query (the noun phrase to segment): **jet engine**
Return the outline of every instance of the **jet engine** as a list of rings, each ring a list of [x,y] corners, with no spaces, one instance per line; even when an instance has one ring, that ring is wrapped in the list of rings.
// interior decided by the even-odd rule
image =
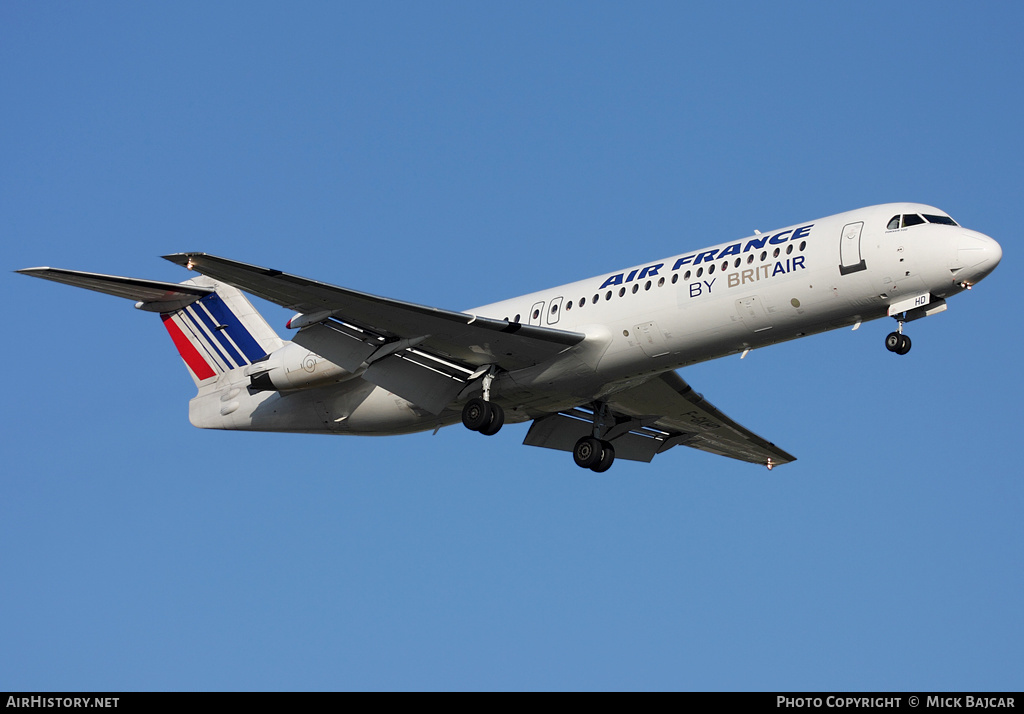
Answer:
[[[250,389],[262,391],[283,391],[325,386],[347,380],[357,376],[321,356],[293,343],[286,343],[284,347],[275,351],[264,360],[255,363],[246,368],[246,373],[250,378]]]

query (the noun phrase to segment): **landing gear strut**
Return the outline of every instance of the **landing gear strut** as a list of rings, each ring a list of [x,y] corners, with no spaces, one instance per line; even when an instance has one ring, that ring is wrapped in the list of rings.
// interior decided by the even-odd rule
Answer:
[[[611,443],[598,437],[602,430],[605,413],[605,404],[599,404],[594,411],[594,435],[581,437],[576,443],[573,450],[573,457],[576,464],[582,468],[589,469],[597,473],[603,473],[610,468],[615,458],[615,450]]]
[[[886,349],[899,355],[905,355],[910,351],[912,343],[909,336],[902,334],[903,326],[903,320],[897,317],[898,328],[896,332],[889,333],[886,338],[885,343]]]
[[[498,433],[505,421],[504,409],[499,405],[490,401],[490,387],[494,377],[493,371],[483,376],[483,398],[475,397],[469,400],[463,408],[462,419],[464,426],[473,431],[477,431],[488,436]]]

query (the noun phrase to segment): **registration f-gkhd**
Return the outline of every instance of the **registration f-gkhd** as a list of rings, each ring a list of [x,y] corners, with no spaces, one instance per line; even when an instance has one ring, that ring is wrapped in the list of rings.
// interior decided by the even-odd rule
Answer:
[[[794,460],[793,456],[733,421],[695,392],[674,370],[700,362],[887,316],[895,319],[896,329],[885,338],[886,349],[903,356],[912,348],[904,323],[946,310],[948,300],[986,277],[1001,260],[1001,248],[995,240],[960,226],[945,213],[927,205],[904,203],[868,207],[680,255],[459,313],[388,299],[202,253],[179,253],[165,258],[201,275],[177,284],[49,268],[30,268],[18,272],[136,300],[136,308],[158,313],[199,390],[190,403],[190,420],[197,428],[383,435],[435,429],[458,422],[485,435],[496,434],[505,422],[532,422],[524,443],[571,452],[579,466],[601,472],[617,457],[645,462],[679,444],[770,467]],[[242,290],[299,312],[287,325],[295,334],[283,341],[255,311]]]

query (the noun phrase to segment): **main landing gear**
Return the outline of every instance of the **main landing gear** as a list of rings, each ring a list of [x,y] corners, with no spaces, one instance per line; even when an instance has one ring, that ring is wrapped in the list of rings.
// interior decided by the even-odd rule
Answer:
[[[912,343],[909,336],[903,334],[903,320],[897,317],[898,328],[896,332],[889,333],[885,340],[886,349],[899,355],[905,355],[910,351]]]
[[[607,406],[603,403],[595,405],[594,411],[593,436],[582,436],[576,443],[573,449],[573,457],[576,464],[582,468],[589,469],[596,473],[603,473],[611,467],[615,457],[615,450],[610,442],[597,437],[606,433],[604,426]]]
[[[605,472],[610,468],[615,458],[615,452],[613,447],[609,442],[589,436],[579,438],[572,452],[575,463],[582,468],[589,469],[597,473]]]
[[[490,436],[496,434],[501,428],[504,423],[505,417],[503,408],[499,405],[478,397],[469,400],[463,408],[462,417],[463,424],[469,429]]]
[[[483,392],[483,398],[477,397],[472,398],[465,404],[462,414],[462,421],[465,426],[472,431],[476,431],[488,436],[495,435],[503,426],[505,419],[504,411],[501,406],[490,401],[490,388],[494,378],[494,372],[492,367],[491,371],[484,375],[482,380]]]

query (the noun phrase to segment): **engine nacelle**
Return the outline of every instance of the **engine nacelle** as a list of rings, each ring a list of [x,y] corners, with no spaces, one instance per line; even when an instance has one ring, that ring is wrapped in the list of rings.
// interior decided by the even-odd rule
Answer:
[[[272,353],[266,360],[252,364],[247,369],[247,374],[250,378],[250,387],[255,390],[268,391],[284,391],[326,386],[358,376],[325,359],[321,356],[293,343],[287,343],[284,347]]]

